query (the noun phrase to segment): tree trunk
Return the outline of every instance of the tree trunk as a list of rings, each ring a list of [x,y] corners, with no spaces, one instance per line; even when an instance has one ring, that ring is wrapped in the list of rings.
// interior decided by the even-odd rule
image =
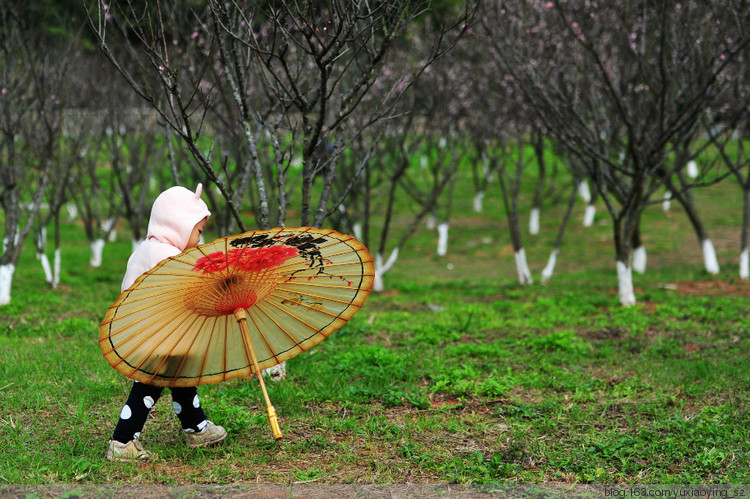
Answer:
[[[750,214],[750,180],[743,185],[743,212],[741,238],[740,246],[741,250],[740,255],[740,278],[746,280],[750,279],[750,253],[749,248]]]
[[[524,165],[524,142],[522,139],[518,141],[518,159],[516,168],[515,177],[509,185],[506,180],[507,172],[507,168],[496,168],[501,189],[503,203],[506,209],[507,216],[519,280],[519,284],[524,285],[532,284],[533,280],[527,263],[523,246],[520,225],[520,219],[518,211],[518,203],[520,191],[520,186],[521,176]]]
[[[673,199],[677,200],[683,208],[694,229],[703,253],[704,263],[704,267],[707,272],[711,274],[718,274],[720,270],[714,247],[705,229],[694,205],[690,191],[685,187],[686,183],[679,171],[677,176],[682,188],[676,188],[669,180],[667,186],[673,193]]]
[[[577,196],[577,190],[574,185],[574,188],[570,196],[556,239],[554,248],[550,255],[548,262],[542,272],[541,282],[544,284],[552,277],[556,264],[557,256],[562,243],[563,236],[568,223],[570,219]]]
[[[531,213],[529,223],[529,232],[532,236],[538,234],[540,229],[540,213],[541,209],[544,184],[546,179],[546,164],[544,158],[544,138],[540,131],[534,134],[534,150],[537,163],[539,170],[539,174],[533,196]]]
[[[627,216],[623,217],[614,217],[614,235],[615,243],[616,265],[618,284],[618,290],[620,302],[623,306],[631,306],[636,304],[632,275],[632,228],[629,226],[631,222]]]
[[[438,243],[437,255],[443,257],[441,256],[446,256],[447,252],[448,245],[448,241],[449,223],[443,222],[438,225],[437,228],[439,236]]]
[[[633,249],[633,258],[632,269],[641,274],[645,273],[647,262],[647,253],[645,248],[642,243],[639,226],[636,226],[635,230],[633,233],[633,241],[632,245]]]

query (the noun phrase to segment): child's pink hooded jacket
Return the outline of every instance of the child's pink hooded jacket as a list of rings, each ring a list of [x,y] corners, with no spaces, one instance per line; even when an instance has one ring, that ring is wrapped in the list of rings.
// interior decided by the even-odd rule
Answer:
[[[204,218],[211,214],[206,205],[200,198],[203,186],[199,184],[195,192],[179,186],[170,188],[160,194],[153,204],[149,222],[146,240],[136,249],[128,260],[127,269],[121,287],[121,292],[128,288],[144,273],[153,268],[156,264],[165,259],[179,254],[186,248],[195,225]]]

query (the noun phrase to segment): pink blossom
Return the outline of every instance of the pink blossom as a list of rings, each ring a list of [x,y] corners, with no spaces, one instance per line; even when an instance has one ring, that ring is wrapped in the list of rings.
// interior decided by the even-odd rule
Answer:
[[[198,37],[199,35],[199,34],[197,31],[192,33],[191,38],[194,39]]]
[[[550,9],[554,7],[554,6],[553,2],[547,2],[545,5],[545,7],[546,9]]]
[[[1,91],[3,95],[7,94],[8,91],[7,88],[2,88],[2,91]]]

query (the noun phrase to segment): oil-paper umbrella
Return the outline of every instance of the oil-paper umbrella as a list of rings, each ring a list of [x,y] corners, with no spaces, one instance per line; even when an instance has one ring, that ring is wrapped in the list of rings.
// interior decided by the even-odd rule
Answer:
[[[255,231],[220,239],[194,248],[161,262],[151,270],[139,277],[131,287],[123,292],[108,310],[100,326],[100,346],[107,362],[131,379],[158,386],[181,387],[214,383],[255,374],[261,386],[275,440],[282,438],[275,411],[270,401],[261,372],[307,350],[325,339],[358,311],[369,294],[374,278],[373,260],[365,247],[353,238],[334,231],[304,227]]]

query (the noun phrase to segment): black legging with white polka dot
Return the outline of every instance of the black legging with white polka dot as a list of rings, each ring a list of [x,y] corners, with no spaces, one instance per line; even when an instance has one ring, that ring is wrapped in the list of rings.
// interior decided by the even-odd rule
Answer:
[[[144,426],[151,408],[156,404],[162,394],[163,388],[137,382],[133,384],[127,401],[122,410],[112,438],[122,443],[126,443],[138,437]],[[207,421],[206,416],[200,404],[196,387],[187,387],[183,388],[175,387],[171,389],[174,410],[186,432],[202,431],[206,427]]]

